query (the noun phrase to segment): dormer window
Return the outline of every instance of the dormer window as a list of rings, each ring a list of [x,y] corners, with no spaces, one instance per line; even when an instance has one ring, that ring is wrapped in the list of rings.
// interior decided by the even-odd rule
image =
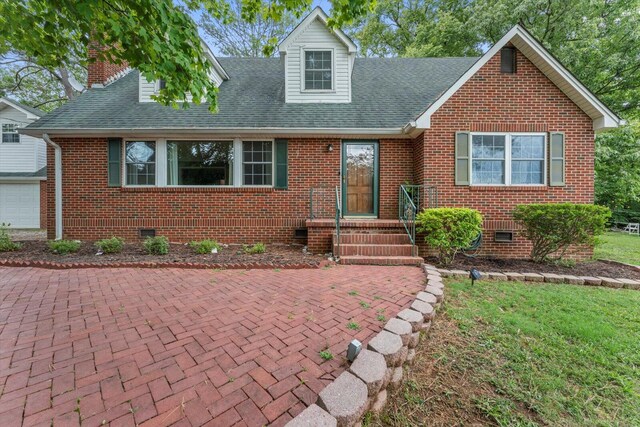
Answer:
[[[304,91],[329,91],[333,90],[333,50],[304,50]]]

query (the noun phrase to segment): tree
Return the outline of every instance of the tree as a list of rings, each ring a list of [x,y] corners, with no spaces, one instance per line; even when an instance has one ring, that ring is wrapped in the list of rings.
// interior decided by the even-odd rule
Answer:
[[[519,23],[532,33],[535,37],[591,90],[615,111],[627,117],[640,117],[640,13],[640,0],[380,0],[372,12],[366,15],[351,32],[367,56],[459,56],[476,55],[498,40],[514,25]]]
[[[38,64],[37,60],[17,52],[9,52],[0,59],[0,96],[5,96],[15,98],[27,104],[47,111],[51,111],[65,102],[74,98],[82,89],[82,85],[78,82],[86,80],[86,69],[79,60],[56,69],[49,69]]]
[[[215,17],[205,11],[200,20],[200,26],[213,42],[223,55],[242,57],[271,57],[274,52],[274,45],[285,37],[295,26],[298,20],[292,12],[285,12],[279,21],[266,19],[260,14],[252,21],[247,21],[242,16],[242,0],[230,0],[230,10],[226,19]]]
[[[598,135],[596,142],[596,157],[595,170],[596,174],[595,197],[597,203],[607,206],[614,212],[614,216],[626,210],[632,210],[634,206],[640,205],[640,122],[637,121],[615,130]],[[638,211],[636,215],[640,215]]]
[[[195,103],[207,101],[212,112],[217,110],[217,89],[209,77],[211,66],[206,56],[195,24],[187,13],[204,8],[213,17],[228,23],[231,9],[227,0],[184,0],[180,6],[169,0],[23,0],[0,2],[0,56],[11,50],[25,53],[43,67],[52,70],[61,68],[72,58],[84,57],[88,43],[99,43],[105,49],[99,49],[95,60],[107,60],[116,64],[127,63],[138,70],[149,80],[165,79],[166,87],[154,98],[163,104],[176,106],[190,95]],[[241,17],[248,22],[253,22],[259,17],[279,22],[288,11],[298,16],[308,8],[308,0],[242,0]],[[340,26],[365,12],[369,6],[369,0],[332,0],[333,10],[330,25]]]
[[[361,53],[366,56],[466,56],[479,54],[481,41],[471,28],[465,25],[469,18],[470,11],[465,0],[379,0],[369,14],[365,16],[349,31],[359,43]]]

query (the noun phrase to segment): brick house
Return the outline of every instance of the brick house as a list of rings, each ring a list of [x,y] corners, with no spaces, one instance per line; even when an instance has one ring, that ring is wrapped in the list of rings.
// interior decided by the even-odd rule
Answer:
[[[114,235],[132,239],[155,233],[179,242],[208,237],[224,242],[290,242],[307,240],[311,252],[331,252],[336,226],[336,210],[340,218],[340,253],[344,262],[413,263],[417,260],[411,219],[414,212],[428,206],[465,206],[479,209],[485,217],[482,253],[507,257],[527,257],[530,247],[510,215],[516,203],[559,202],[593,203],[594,191],[594,133],[619,126],[621,121],[520,26],[516,26],[480,58],[357,58],[355,45],[342,31],[327,28],[327,15],[317,7],[279,45],[280,58],[210,58],[213,68],[212,78],[219,87],[219,113],[209,113],[205,104],[179,110],[157,104],[152,98],[164,82],[149,82],[135,70],[101,63],[89,66],[90,91],[24,129],[23,133],[48,139],[49,237],[96,239]]]

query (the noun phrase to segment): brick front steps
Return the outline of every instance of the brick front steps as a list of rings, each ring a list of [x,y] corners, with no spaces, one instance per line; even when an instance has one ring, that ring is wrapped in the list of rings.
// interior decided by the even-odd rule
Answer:
[[[444,286],[439,271],[429,265],[423,265],[426,276],[426,286],[424,291],[418,293],[411,307],[400,312],[396,317],[389,320],[382,331],[370,340],[366,349],[362,350],[347,370],[321,391],[315,404],[311,405],[288,423],[286,427],[301,427],[305,426],[324,427],[349,427],[359,425],[367,410],[376,413],[382,412],[387,400],[388,390],[396,389],[401,386],[404,371],[403,366],[411,364],[415,356],[421,332],[428,333],[437,310],[444,298]]]
[[[340,244],[338,247],[337,235],[333,233],[333,253],[338,254],[341,264],[380,265],[421,265],[424,260],[420,257],[413,256],[413,247],[407,234],[398,233],[394,231],[386,233],[374,230],[370,231],[349,232],[340,235]]]
[[[640,290],[640,281],[624,278],[615,278],[567,275],[561,275],[549,273],[530,273],[508,272],[482,272],[482,278],[492,280],[515,281],[557,283],[561,283],[577,285],[598,286],[602,286],[612,288],[623,288],[636,290]],[[465,278],[469,278],[469,271],[457,270],[437,269],[443,277]]]

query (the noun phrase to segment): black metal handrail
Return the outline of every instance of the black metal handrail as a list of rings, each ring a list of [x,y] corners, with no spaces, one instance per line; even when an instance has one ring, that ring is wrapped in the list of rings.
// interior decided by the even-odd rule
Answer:
[[[415,221],[417,209],[412,197],[408,193],[406,186],[402,185],[400,186],[399,203],[399,218],[405,229],[409,237],[412,248],[412,255],[415,255]]]
[[[335,186],[335,201],[336,223],[336,237],[337,253],[334,253],[334,259],[340,258],[340,230],[341,208],[340,191],[339,186]]]
[[[416,243],[416,216],[422,209],[438,207],[438,195],[437,188],[432,186],[414,185],[405,184],[400,186],[399,197],[399,218],[405,229],[412,245],[412,254],[417,256]]]

